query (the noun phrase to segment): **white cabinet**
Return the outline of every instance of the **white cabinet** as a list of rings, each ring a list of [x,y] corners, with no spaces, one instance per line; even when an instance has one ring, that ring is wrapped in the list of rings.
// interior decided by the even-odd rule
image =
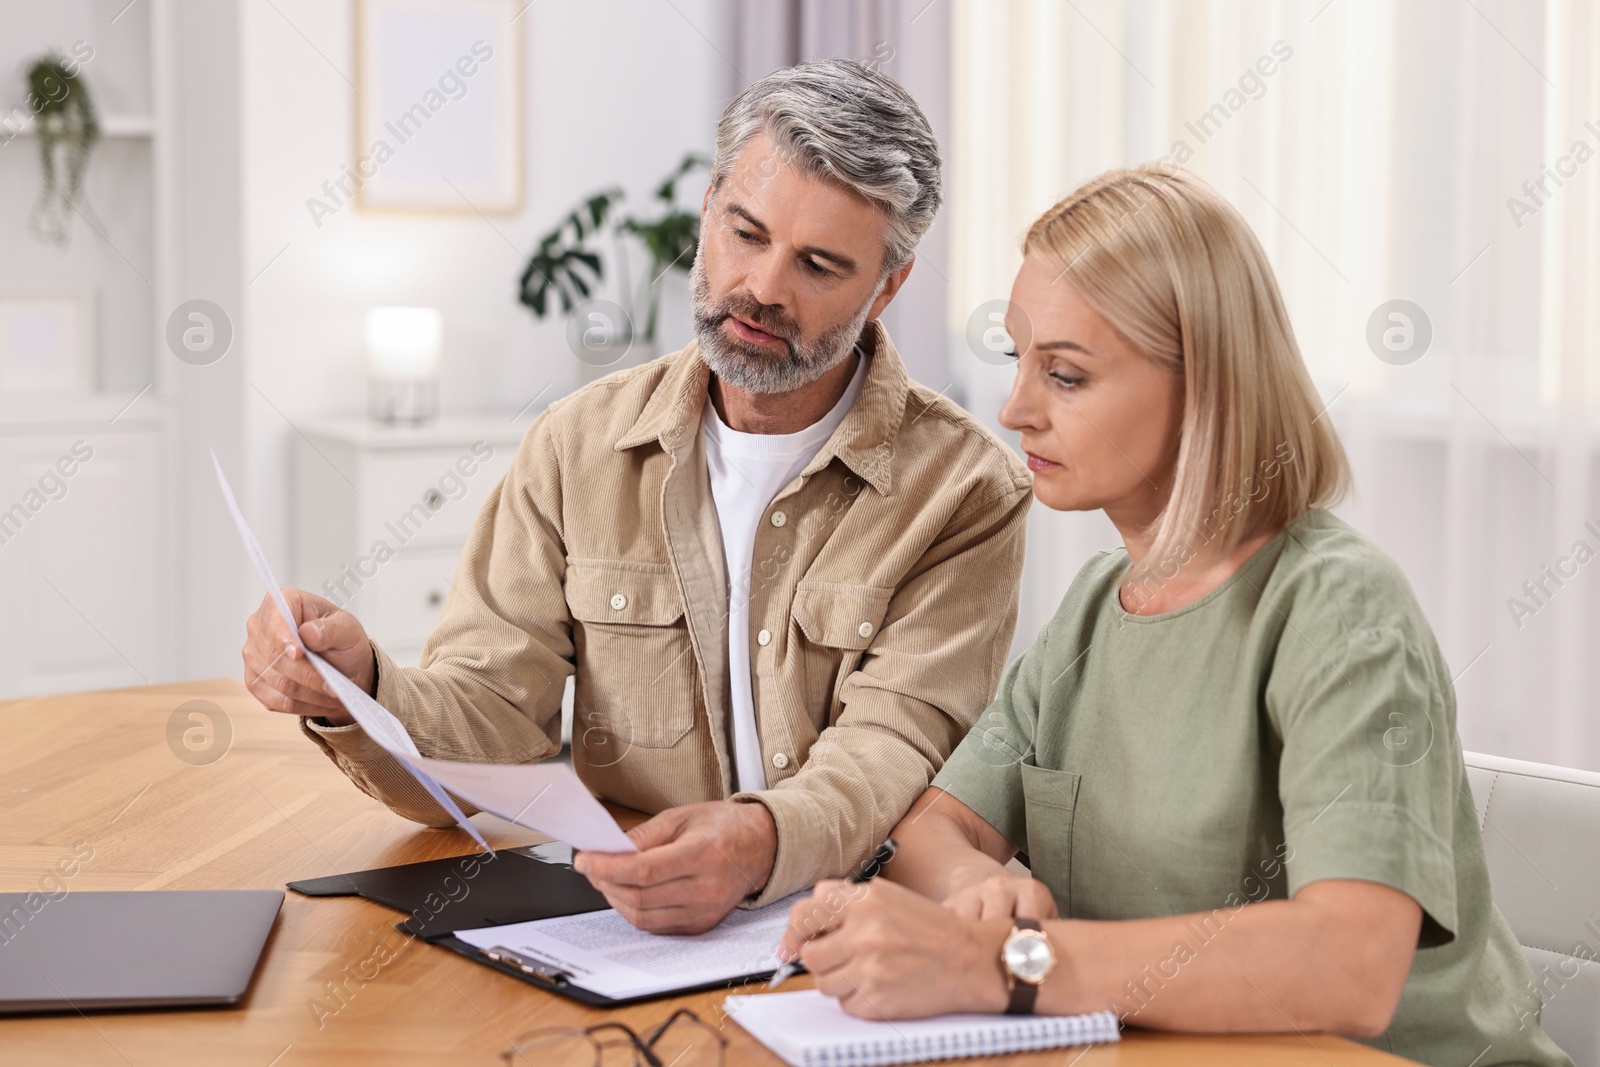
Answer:
[[[124,414],[125,397],[7,399],[0,413],[0,699],[149,684],[169,677],[168,549],[165,415],[158,401],[148,396]]]
[[[528,424],[528,414],[511,423],[504,414],[446,418],[424,428],[384,427],[359,418],[305,422],[293,445],[293,585],[334,601],[357,616],[373,638],[401,664],[414,664],[448,594],[456,565],[478,511],[509,468]]]

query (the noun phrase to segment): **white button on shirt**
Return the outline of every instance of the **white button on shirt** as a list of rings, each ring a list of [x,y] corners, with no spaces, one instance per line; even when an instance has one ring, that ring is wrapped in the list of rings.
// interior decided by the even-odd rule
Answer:
[[[766,621],[769,626],[780,620],[752,620],[749,616],[749,598],[757,532],[765,522],[782,529],[790,518],[782,511],[766,512],[779,493],[811,462],[854,405],[866,376],[867,357],[860,356],[852,379],[837,404],[817,422],[794,434],[750,434],[733,430],[724,423],[709,400],[704,404],[702,423],[709,479],[723,543],[729,588],[728,648],[734,788],[741,791],[766,789],[766,772],[754,704],[754,679],[760,664],[753,661],[750,634],[753,621]],[[773,632],[762,627],[756,635],[756,645],[769,646]],[[774,756],[773,765],[780,769],[787,765],[788,756]]]
[[[619,611],[626,608],[628,601],[626,596],[619,592],[613,595],[610,601],[611,608]]]

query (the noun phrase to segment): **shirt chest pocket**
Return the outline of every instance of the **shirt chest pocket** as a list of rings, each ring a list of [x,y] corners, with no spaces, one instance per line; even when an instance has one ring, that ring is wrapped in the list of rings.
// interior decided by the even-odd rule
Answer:
[[[1055,898],[1060,915],[1065,918],[1072,917],[1071,883],[1074,823],[1082,777],[1078,774],[1045,768],[1023,763],[1020,767],[1025,809],[1028,860],[1032,876],[1046,884]]]
[[[591,765],[608,766],[622,759],[633,744],[647,748],[671,748],[689,732],[695,721],[696,672],[681,595],[671,570],[664,565],[624,561],[569,560],[565,584],[566,601],[572,618],[576,656],[573,737],[574,757]]]
[[[847,678],[857,669],[866,651],[877,638],[895,590],[888,587],[807,580],[797,584],[792,607],[792,644],[802,655],[806,712],[820,728],[835,721],[841,708],[842,689]]]

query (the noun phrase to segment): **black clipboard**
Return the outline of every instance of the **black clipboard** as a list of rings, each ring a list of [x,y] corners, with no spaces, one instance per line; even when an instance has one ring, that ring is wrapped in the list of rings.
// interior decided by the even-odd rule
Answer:
[[[609,997],[572,983],[566,973],[507,949],[502,956],[476,947],[447,932],[424,938],[430,944],[437,945],[541,989],[595,1007],[608,1008],[625,1006],[707,991],[722,989],[734,992],[751,983],[765,983],[776,972],[772,970],[618,999]]]
[[[287,887],[308,896],[358,895],[410,915],[395,928],[427,941],[450,931],[508,924],[607,909],[610,903],[571,865],[571,848],[555,842],[290,882]]]
[[[623,999],[614,999],[571,983],[567,974],[509,950],[500,958],[456,937],[453,932],[610,909],[605,897],[571,866],[571,848],[558,842],[288,882],[287,887],[307,896],[360,896],[410,915],[394,928],[542,989],[594,1007],[614,1007],[722,988],[731,988],[770,978],[774,970]]]

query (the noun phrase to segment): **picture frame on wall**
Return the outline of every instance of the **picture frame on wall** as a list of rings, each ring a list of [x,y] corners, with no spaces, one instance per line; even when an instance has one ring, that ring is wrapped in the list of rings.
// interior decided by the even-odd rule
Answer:
[[[0,395],[91,393],[97,388],[93,303],[90,292],[76,287],[0,289]]]
[[[523,201],[523,63],[520,16],[527,0],[356,0],[356,138],[349,182],[354,184],[358,208],[364,211],[442,213],[516,213]]]

